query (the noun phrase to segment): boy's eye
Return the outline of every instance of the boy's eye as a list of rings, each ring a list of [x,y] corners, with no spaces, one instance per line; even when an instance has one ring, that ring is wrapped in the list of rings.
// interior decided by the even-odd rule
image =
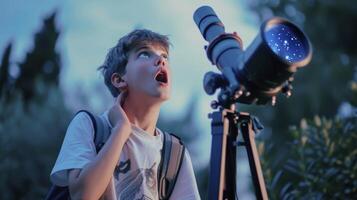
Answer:
[[[145,51],[141,52],[138,54],[139,59],[140,58],[149,58],[150,57],[150,53]]]
[[[166,60],[170,59],[167,57],[169,56],[165,54],[161,56]]]

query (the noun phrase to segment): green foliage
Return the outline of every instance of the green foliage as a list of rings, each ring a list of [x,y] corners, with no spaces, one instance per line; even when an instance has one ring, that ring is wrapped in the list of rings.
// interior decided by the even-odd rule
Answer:
[[[25,110],[21,94],[17,95],[12,102],[8,103],[4,107],[4,98],[1,98],[0,107],[0,117],[1,121],[0,132],[0,189],[1,187],[0,199],[39,199],[43,198],[50,186],[49,175],[58,152],[66,129],[66,124],[68,124],[70,115],[63,104],[62,95],[58,88],[51,88],[45,101],[31,101]],[[37,90],[43,86],[44,82],[37,81]]]
[[[284,167],[275,172],[271,171],[273,163],[268,160],[270,156],[269,148],[259,147],[263,158],[262,163],[266,180],[268,184],[269,194],[272,199],[353,199],[357,194],[357,183],[356,179],[357,173],[357,151],[355,143],[357,136],[357,117],[330,120],[316,116],[311,120],[301,120],[300,127],[292,127],[290,131],[294,139],[289,145],[289,154],[288,159],[284,161]]]
[[[352,106],[353,106],[357,107],[357,81],[352,81],[350,85],[350,86],[352,93],[351,102],[350,102]]]

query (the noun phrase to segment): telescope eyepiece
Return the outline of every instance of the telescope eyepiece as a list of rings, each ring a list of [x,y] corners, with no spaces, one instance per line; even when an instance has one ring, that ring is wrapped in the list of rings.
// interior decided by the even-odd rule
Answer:
[[[208,6],[202,6],[195,11],[193,18],[201,33],[205,40],[210,42],[216,37],[225,32],[223,23],[220,20],[212,8]]]

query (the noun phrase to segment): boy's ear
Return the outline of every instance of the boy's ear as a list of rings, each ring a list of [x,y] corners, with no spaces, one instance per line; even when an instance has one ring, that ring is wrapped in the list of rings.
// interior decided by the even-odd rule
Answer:
[[[125,77],[121,76],[117,73],[113,73],[111,77],[111,81],[114,87],[115,87],[122,91],[127,89],[127,85],[128,86],[125,80]]]

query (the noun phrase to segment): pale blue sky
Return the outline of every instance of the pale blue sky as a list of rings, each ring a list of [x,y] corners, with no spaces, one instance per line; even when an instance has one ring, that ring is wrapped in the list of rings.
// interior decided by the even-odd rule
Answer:
[[[206,43],[203,39],[192,19],[193,12],[201,5],[209,5],[213,7],[225,25],[228,32],[237,31],[242,38],[245,44],[249,44],[257,32],[257,27],[252,24],[256,21],[253,14],[244,10],[245,6],[242,2],[229,0],[221,1],[192,1],[188,0],[178,1],[171,0],[163,1],[156,0],[146,1],[70,1],[36,0],[30,1],[11,0],[2,0],[0,6],[3,7],[0,20],[2,29],[0,36],[0,48],[3,49],[7,43],[11,39],[15,42],[13,60],[22,60],[25,52],[29,50],[32,44],[33,33],[40,28],[44,16],[57,9],[59,14],[57,20],[61,30],[61,36],[58,48],[62,54],[64,65],[61,77],[62,87],[69,97],[69,102],[73,98],[70,91],[74,84],[79,84],[83,86],[86,93],[90,92],[92,86],[102,81],[96,69],[103,61],[106,53],[116,42],[119,37],[137,27],[148,28],[161,33],[169,35],[173,46],[171,53],[171,65],[173,72],[173,92],[171,101],[165,104],[163,109],[168,111],[179,112],[186,103],[193,92],[199,93],[199,97],[209,100],[202,90],[202,78],[205,72],[217,69],[207,61],[203,47]],[[95,97],[91,102],[96,101]],[[105,95],[109,96],[108,91]]]

